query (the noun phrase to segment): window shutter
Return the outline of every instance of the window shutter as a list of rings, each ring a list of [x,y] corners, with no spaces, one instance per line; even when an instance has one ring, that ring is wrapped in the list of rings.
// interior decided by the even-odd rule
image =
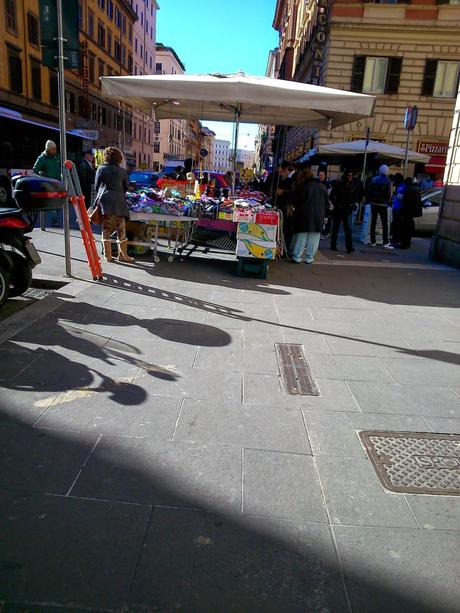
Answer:
[[[390,57],[389,60],[388,71],[385,90],[385,93],[389,95],[397,94],[399,86],[402,64],[402,57]]]
[[[362,92],[363,86],[365,69],[366,61],[366,56],[355,56],[353,64],[351,84],[351,91],[358,92]]]
[[[434,86],[436,77],[437,67],[438,61],[433,59],[427,59],[426,61],[423,81],[421,94],[425,96],[432,96],[434,91]]]

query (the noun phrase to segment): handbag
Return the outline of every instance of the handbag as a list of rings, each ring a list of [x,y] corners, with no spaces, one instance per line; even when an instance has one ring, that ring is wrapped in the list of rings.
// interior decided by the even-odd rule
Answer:
[[[101,209],[99,205],[99,203],[96,199],[96,201],[88,210],[88,216],[91,224],[97,225],[101,225],[102,223],[102,214]]]

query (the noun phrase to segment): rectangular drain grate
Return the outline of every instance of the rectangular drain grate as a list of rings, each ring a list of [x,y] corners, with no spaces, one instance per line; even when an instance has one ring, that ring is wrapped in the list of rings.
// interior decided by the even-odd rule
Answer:
[[[444,434],[379,431],[362,431],[359,436],[383,486],[394,492],[413,494],[451,495],[460,495],[460,435]]]
[[[293,395],[298,395],[319,396],[319,390],[315,381],[312,375],[301,345],[297,344],[277,343],[275,345],[280,371],[287,393]]]

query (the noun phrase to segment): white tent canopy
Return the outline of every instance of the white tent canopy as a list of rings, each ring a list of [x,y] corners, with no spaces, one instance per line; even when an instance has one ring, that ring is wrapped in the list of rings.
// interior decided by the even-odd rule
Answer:
[[[157,120],[171,118],[216,120],[275,125],[299,126],[331,129],[372,115],[375,98],[371,96],[318,86],[264,77],[246,76],[242,72],[235,75],[210,74],[206,75],[191,75],[185,74],[101,77],[103,94],[142,109]]]
[[[321,145],[316,148],[316,153],[320,155],[351,155],[364,154],[366,149],[366,140],[358,140],[356,141],[344,142],[327,145]],[[367,149],[368,154],[376,153],[380,156],[384,157],[404,160],[406,152],[405,148],[390,145],[380,142],[370,140]],[[418,162],[427,163],[431,157],[421,153],[409,150],[408,153],[408,162]]]

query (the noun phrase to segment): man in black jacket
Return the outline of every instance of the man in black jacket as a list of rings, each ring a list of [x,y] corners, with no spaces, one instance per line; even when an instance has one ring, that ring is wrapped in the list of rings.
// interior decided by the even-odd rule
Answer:
[[[83,194],[85,198],[85,202],[86,208],[89,208],[91,204],[91,192],[95,179],[94,158],[92,150],[85,150],[83,158],[78,167],[78,173]]]
[[[349,223],[350,216],[354,206],[358,198],[358,193],[357,188],[352,171],[345,171],[340,181],[336,182],[332,189],[329,197],[333,206],[332,217],[331,250],[337,251],[337,240],[340,224],[343,223],[345,236],[345,241],[347,253],[351,253],[354,251],[352,239],[352,232]]]

